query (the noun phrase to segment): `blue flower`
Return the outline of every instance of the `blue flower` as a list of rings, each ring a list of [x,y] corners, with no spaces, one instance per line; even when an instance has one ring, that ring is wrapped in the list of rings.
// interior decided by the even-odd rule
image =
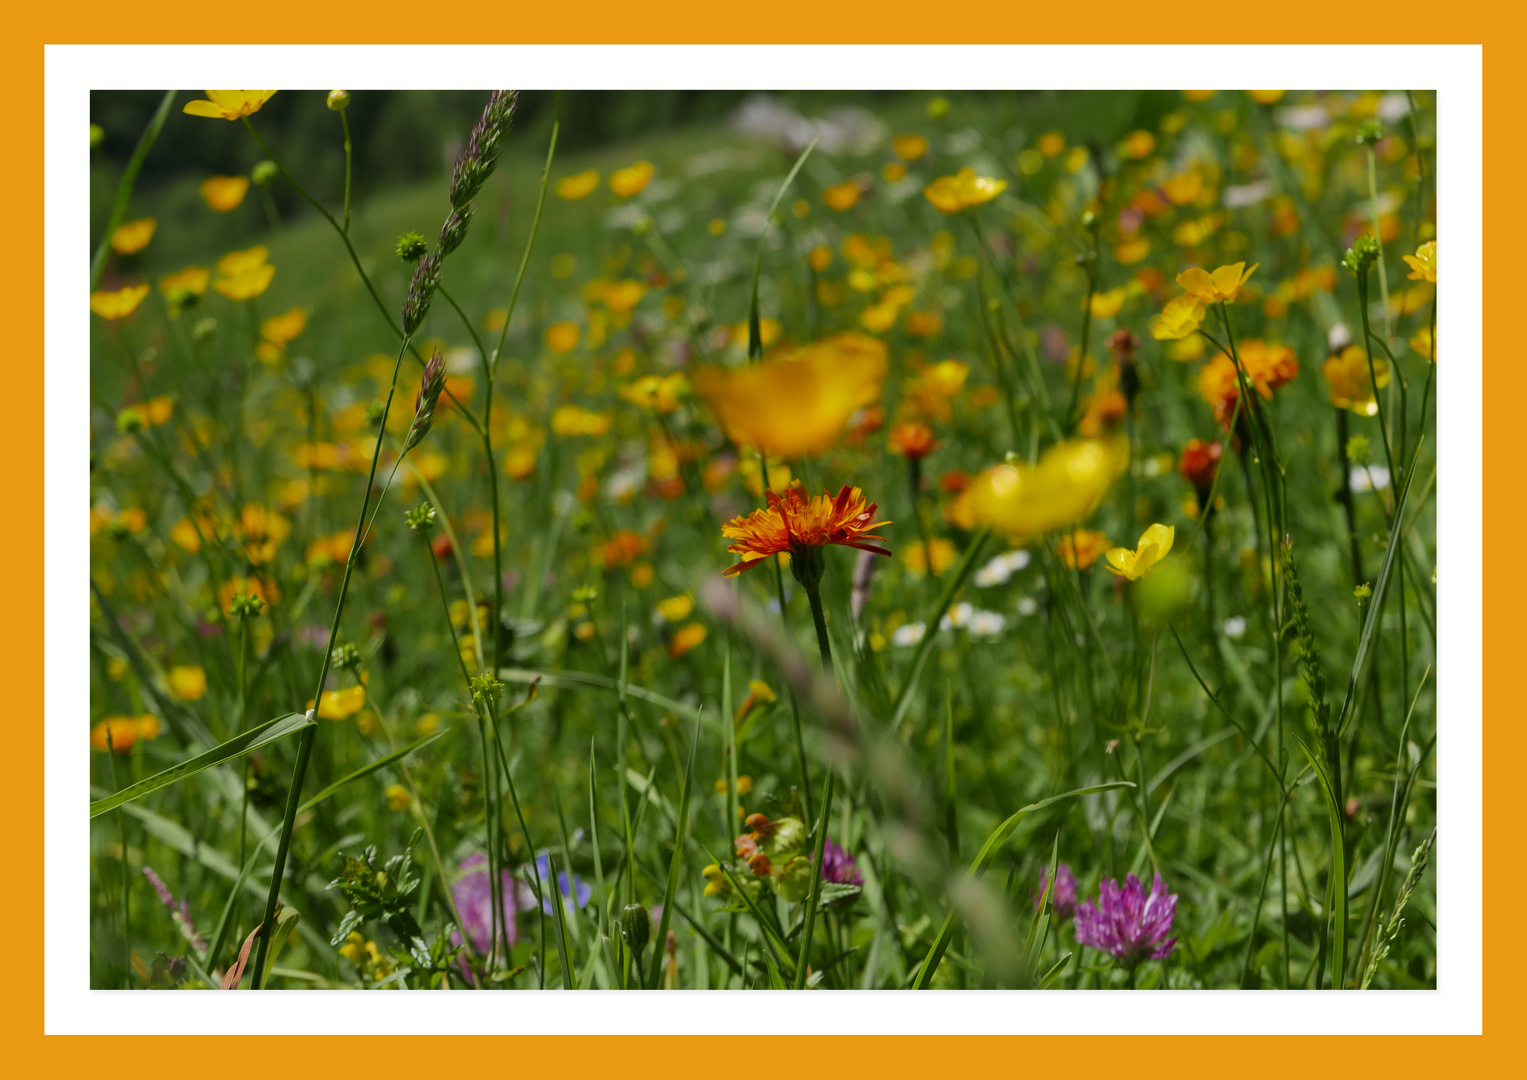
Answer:
[[[570,876],[566,871],[559,871],[557,878],[559,890],[564,898],[564,910],[568,915],[587,906],[592,894],[591,887],[575,874]],[[548,852],[542,852],[536,858],[536,873],[543,885],[548,884],[550,877],[550,858]],[[548,915],[553,913],[550,897],[543,892],[542,909]]]

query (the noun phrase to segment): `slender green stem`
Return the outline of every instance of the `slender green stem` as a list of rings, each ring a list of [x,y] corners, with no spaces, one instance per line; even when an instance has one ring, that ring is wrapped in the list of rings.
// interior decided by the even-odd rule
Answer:
[[[158,107],[145,128],[121,177],[111,213],[91,265],[90,288],[95,291],[104,271],[112,238],[125,216],[139,171],[165,123],[177,91],[166,91]]]
[[[304,728],[299,739],[297,759],[288,791],[285,811],[273,870],[251,982],[252,988],[262,988],[265,963],[292,833],[316,730],[316,725]],[[410,340],[406,335],[399,348],[378,429],[351,550],[347,559],[314,694],[314,712],[320,705],[364,528],[391,405],[395,395],[398,372]]]
[[[123,875],[122,888],[122,935],[124,954],[124,970],[127,988],[132,990],[132,950],[130,942],[130,908],[129,904],[130,884],[130,870],[123,812],[120,807],[115,812],[118,827],[120,854]],[[119,790],[115,761],[116,752],[111,722],[106,722],[105,727],[109,770],[113,791]]]
[[[342,232],[347,236],[351,219],[352,159],[352,144],[346,109],[342,107],[339,111],[343,131],[345,162],[343,214],[343,227]]]

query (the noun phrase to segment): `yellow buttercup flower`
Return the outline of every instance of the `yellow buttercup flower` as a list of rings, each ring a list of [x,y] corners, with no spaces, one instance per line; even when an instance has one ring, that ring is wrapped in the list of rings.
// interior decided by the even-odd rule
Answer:
[[[219,213],[229,212],[237,208],[245,198],[251,182],[247,176],[213,176],[203,181],[199,188],[201,195],[210,208]]]
[[[1423,280],[1430,283],[1436,284],[1436,241],[1426,241],[1418,247],[1414,256],[1408,255],[1401,256],[1411,268],[1411,272],[1408,276],[1408,280]]]
[[[586,197],[598,187],[600,176],[598,170],[590,169],[583,172],[559,179],[555,188],[557,195],[564,200],[575,201]]]
[[[651,375],[644,376],[620,388],[619,393],[623,399],[641,408],[668,415],[678,408],[680,398],[690,390],[688,380],[682,371],[665,376]]]
[[[1248,270],[1244,261],[1217,268],[1212,274],[1200,268],[1190,268],[1177,276],[1176,281],[1189,294],[1206,304],[1221,302],[1233,302],[1246,282],[1260,264],[1253,264]]]
[[[887,365],[887,347],[882,341],[850,331],[809,345],[783,358],[735,369],[699,368],[692,376],[695,392],[706,402],[721,427],[737,445],[759,448],[773,458],[789,459],[819,454],[831,448],[855,411],[878,400]]]
[[[1090,298],[1090,312],[1092,317],[1100,319],[1111,318],[1119,313],[1128,295],[1128,290],[1123,287],[1092,294]]]
[[[262,295],[270,285],[276,267],[267,262],[268,250],[264,245],[260,245],[247,250],[231,252],[221,258],[217,266],[217,277],[212,286],[219,292],[230,299],[238,301],[250,299]]]
[[[149,292],[149,286],[145,284],[130,286],[114,292],[98,291],[90,295],[90,308],[96,314],[109,321],[119,320],[132,314]]]
[[[321,704],[317,711],[317,717],[333,720],[340,720],[356,714],[364,705],[366,694],[365,686],[358,684],[347,688],[325,691],[321,698]]]
[[[647,292],[647,287],[644,282],[633,279],[626,279],[611,284],[605,289],[601,298],[603,305],[612,312],[619,314],[630,312]]]
[[[1022,462],[993,466],[974,479],[967,493],[970,509],[976,521],[987,523],[1014,537],[1034,536],[1067,527],[1088,516],[1128,463],[1128,441],[1121,436],[1113,439],[1072,439],[1053,446],[1043,454],[1036,466]]]
[[[307,319],[306,311],[301,308],[293,308],[281,314],[265,319],[261,324],[261,334],[264,339],[278,345],[285,345],[300,335],[305,328]]]
[[[654,174],[654,165],[650,162],[644,160],[637,162],[630,166],[617,170],[610,175],[608,183],[611,190],[619,196],[628,197],[638,194],[648,186]]]
[[[924,189],[924,196],[943,213],[950,214],[991,201],[1009,186],[1006,181],[984,176],[977,176],[972,168],[966,167],[956,175],[939,178]]]
[[[1180,340],[1195,333],[1203,321],[1205,310],[1203,302],[1190,293],[1173,298],[1165,305],[1160,317],[1152,328],[1152,336],[1158,340]]]
[[[861,190],[857,182],[850,180],[823,189],[823,201],[830,208],[836,211],[846,211],[857,204],[861,196]]]
[[[678,659],[702,643],[706,639],[707,633],[706,627],[699,623],[690,623],[679,630],[669,643],[669,654],[672,659]]]
[[[689,617],[694,607],[694,599],[692,594],[684,593],[658,602],[656,606],[657,614],[667,622],[672,623],[680,622]]]
[[[157,223],[152,217],[123,223],[114,233],[111,240],[112,249],[122,255],[133,254],[145,248],[153,237]]]
[[[1285,96],[1287,90],[1250,90],[1246,92],[1259,104],[1270,105],[1275,103]]]
[[[1382,358],[1373,358],[1373,371],[1370,375],[1367,354],[1360,345],[1349,345],[1340,354],[1329,357],[1322,366],[1322,374],[1330,389],[1330,401],[1336,408],[1345,409],[1362,416],[1375,416],[1379,412],[1374,388],[1382,389],[1390,383],[1389,367]]]
[[[257,112],[278,91],[274,90],[205,90],[207,100],[194,100],[186,103],[182,112],[192,115],[233,121]]]
[[[561,322],[550,325],[545,334],[545,340],[548,347],[552,352],[559,354],[565,354],[577,347],[581,336],[581,330],[578,324],[570,322]]]
[[[902,160],[908,162],[916,161],[925,155],[929,147],[928,140],[920,134],[908,134],[896,137],[892,141],[892,149],[896,156]]]
[[[395,783],[388,785],[384,793],[390,810],[399,811],[407,809],[412,803],[412,797],[408,789],[403,785]]]
[[[1131,581],[1137,581],[1163,560],[1172,548],[1176,528],[1153,523],[1141,536],[1136,549],[1132,551],[1122,547],[1109,550],[1104,557],[1110,571]]]
[[[182,665],[172,667],[167,674],[167,679],[171,692],[179,699],[185,701],[195,701],[203,697],[207,689],[207,677],[203,668],[196,665]]]

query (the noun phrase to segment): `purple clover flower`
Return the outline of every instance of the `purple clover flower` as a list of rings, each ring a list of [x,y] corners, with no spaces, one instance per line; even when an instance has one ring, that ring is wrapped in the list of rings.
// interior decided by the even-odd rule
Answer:
[[[1176,937],[1164,940],[1172,928],[1178,896],[1168,895],[1160,874],[1156,874],[1148,897],[1141,882],[1131,872],[1122,887],[1114,880],[1101,881],[1098,901],[1083,900],[1075,911],[1075,932],[1077,941],[1109,954],[1132,968],[1144,958],[1164,959],[1175,947]]]
[[[822,880],[840,884],[862,886],[864,882],[855,860],[847,851],[835,843],[830,837],[824,838]]]
[[[1075,916],[1077,909],[1077,882],[1071,869],[1066,863],[1061,863],[1057,866],[1055,883],[1051,898],[1052,911],[1058,919],[1069,920]],[[1048,867],[1043,867],[1040,871],[1038,885],[1034,900],[1036,911],[1040,906],[1047,883]]]
[[[492,910],[491,881],[485,854],[473,854],[461,862],[461,869],[467,871],[452,886],[453,897],[463,926],[452,935],[452,944],[461,945],[463,931],[470,938],[473,948],[480,954],[488,953],[492,935]],[[517,881],[508,869],[501,871],[503,922],[508,943],[512,947],[517,941],[516,915],[518,911],[533,909],[534,895],[528,886]]]

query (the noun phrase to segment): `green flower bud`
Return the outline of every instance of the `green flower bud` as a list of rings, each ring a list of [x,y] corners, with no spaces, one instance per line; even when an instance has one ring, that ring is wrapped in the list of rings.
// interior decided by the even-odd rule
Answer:
[[[1356,140],[1359,145],[1370,145],[1381,141],[1385,135],[1382,125],[1376,120],[1370,119],[1363,122],[1359,130]]]
[[[104,130],[100,125],[94,124],[90,124],[90,148],[95,149],[100,147],[104,140]]]
[[[406,517],[406,523],[411,530],[427,532],[436,523],[436,512],[433,506],[426,502],[407,512]]]
[[[383,417],[385,410],[383,403],[374,400],[367,403],[365,407],[364,417],[366,425],[374,427],[380,423]]]
[[[470,688],[474,702],[493,702],[501,695],[505,685],[490,672],[482,672],[470,679]]]
[[[1367,465],[1371,458],[1371,444],[1369,438],[1363,435],[1353,435],[1346,443],[1346,455],[1350,463],[1361,466]]]
[[[1357,586],[1354,590],[1354,598],[1360,601],[1370,599],[1372,595],[1372,590],[1370,584],[1364,583]]]
[[[638,961],[651,938],[651,917],[647,909],[641,903],[634,903],[625,906],[622,911],[620,921],[621,936]]]
[[[215,318],[208,317],[198,321],[191,329],[191,338],[198,343],[204,343],[210,339],[217,330],[217,322]]]
[[[1370,232],[1357,237],[1342,259],[1342,265],[1355,276],[1361,276],[1367,273],[1377,261],[1381,250],[1378,240]]]
[[[403,234],[398,239],[395,247],[396,255],[405,262],[416,263],[429,251],[428,244],[422,235],[412,230]]]
[[[253,183],[260,186],[266,186],[273,182],[278,173],[278,166],[271,160],[261,160],[255,164],[251,170],[250,176]]]
[[[335,647],[331,653],[331,663],[341,670],[352,670],[358,668],[361,662],[361,655],[357,646],[352,643],[344,643]]]
[[[120,433],[129,434],[140,430],[146,426],[146,419],[141,410],[135,407],[129,407],[120,411],[116,419],[116,427]]]
[[[777,860],[800,851],[805,846],[806,834],[803,822],[799,818],[787,817],[772,822],[772,833],[759,845],[759,849]]]
[[[327,107],[332,111],[338,112],[343,110],[350,104],[351,96],[348,90],[331,90],[327,97]]]
[[[235,618],[246,619],[259,616],[265,608],[265,603],[260,597],[253,594],[240,592],[234,595],[229,606],[228,615]]]

